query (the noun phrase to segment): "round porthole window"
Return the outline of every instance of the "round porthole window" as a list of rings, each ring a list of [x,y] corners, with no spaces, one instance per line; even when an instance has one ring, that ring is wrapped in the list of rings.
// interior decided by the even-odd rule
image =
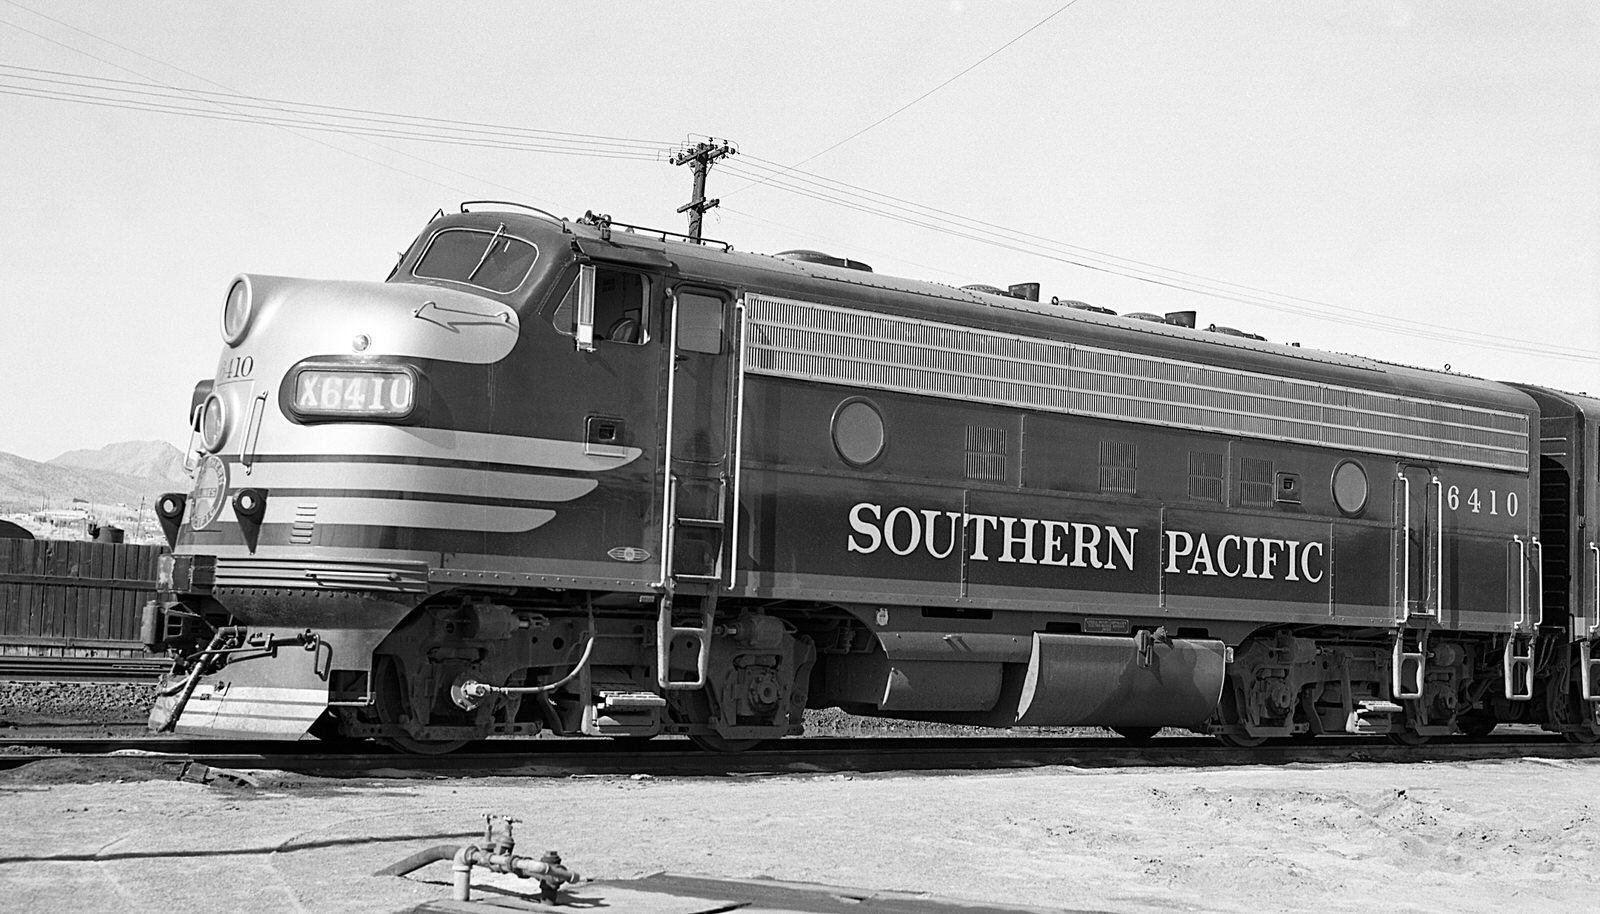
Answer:
[[[863,466],[877,459],[883,452],[886,440],[884,423],[880,414],[875,406],[863,399],[854,399],[843,402],[835,412],[832,421],[832,435],[835,448],[844,461],[855,466]]]
[[[1335,469],[1332,478],[1332,493],[1334,502],[1340,511],[1349,516],[1359,515],[1364,509],[1369,495],[1369,482],[1364,468],[1358,463],[1352,460],[1342,461]]]

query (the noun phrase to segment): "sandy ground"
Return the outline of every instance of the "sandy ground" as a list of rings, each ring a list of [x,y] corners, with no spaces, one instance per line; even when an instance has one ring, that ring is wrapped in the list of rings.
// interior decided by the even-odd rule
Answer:
[[[585,876],[618,879],[662,871],[806,881],[1019,904],[1126,912],[1215,911],[1428,912],[1555,911],[1592,903],[1600,882],[1600,822],[1595,821],[1600,761],[1530,760],[1497,763],[1086,770],[1055,768],[989,773],[774,776],[716,779],[624,778],[336,781],[258,772],[256,788],[149,779],[150,762],[130,762],[123,782],[70,783],[72,761],[43,761],[0,776],[0,908],[9,911],[199,912],[398,911],[449,895],[449,865],[437,862],[407,878],[369,875],[423,848],[476,840],[486,811],[517,816],[518,852],[535,856],[552,847]]]

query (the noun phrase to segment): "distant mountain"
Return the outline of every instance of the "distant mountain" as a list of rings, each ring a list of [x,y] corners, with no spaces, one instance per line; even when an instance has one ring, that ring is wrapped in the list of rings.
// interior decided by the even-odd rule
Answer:
[[[44,464],[0,451],[0,513],[81,509],[102,518],[114,516],[109,507],[122,504],[136,511],[141,502],[152,504],[162,492],[187,491],[191,483],[182,470],[182,458],[177,449],[165,442],[136,443],[113,445],[99,451],[73,451]],[[105,468],[81,465],[85,461]]]
[[[185,487],[191,478],[183,468],[184,455],[170,443],[165,441],[138,441],[112,444],[96,450],[77,450],[64,453],[48,461],[51,466],[88,469],[128,476],[158,480]],[[173,491],[173,487],[169,486],[161,491]]]

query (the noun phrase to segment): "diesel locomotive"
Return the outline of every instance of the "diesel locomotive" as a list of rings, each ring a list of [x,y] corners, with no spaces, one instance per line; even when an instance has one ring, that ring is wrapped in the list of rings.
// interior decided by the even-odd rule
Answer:
[[[172,550],[144,624],[147,642],[175,658],[151,717],[152,729],[253,738],[357,737],[436,754],[488,736],[545,732],[630,739],[677,733],[724,752],[801,731],[806,708],[982,726],[1100,726],[1135,739],[1180,726],[1242,746],[1281,736],[1380,732],[1404,743],[1524,721],[1584,742],[1600,738],[1600,592],[1596,580],[1597,399],[1272,343],[1224,328],[1196,329],[1191,313],[1118,315],[1076,302],[1040,302],[1037,287],[958,287],[881,275],[854,260],[801,250],[767,257],[588,216],[572,221],[513,204],[478,202],[433,217],[382,283],[242,275],[232,281],[221,311],[222,357],[191,403],[193,488],[157,504]]]

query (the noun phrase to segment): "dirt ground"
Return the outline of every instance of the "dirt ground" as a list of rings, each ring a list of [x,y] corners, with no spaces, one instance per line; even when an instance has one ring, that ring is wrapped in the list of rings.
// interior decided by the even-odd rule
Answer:
[[[255,786],[180,781],[150,760],[129,759],[113,781],[83,784],[80,764],[63,758],[0,774],[0,908],[10,911],[221,912],[391,912],[449,896],[449,863],[435,863],[405,879],[370,874],[428,846],[474,842],[487,812],[517,816],[518,852],[535,856],[552,847],[586,877],[620,879],[661,871],[813,882],[1015,904],[1124,912],[1214,911],[1439,912],[1558,911],[1592,903],[1600,883],[1599,760],[1173,769],[1041,769],[988,773],[768,776],[723,779],[627,778],[340,781],[249,771]]]

